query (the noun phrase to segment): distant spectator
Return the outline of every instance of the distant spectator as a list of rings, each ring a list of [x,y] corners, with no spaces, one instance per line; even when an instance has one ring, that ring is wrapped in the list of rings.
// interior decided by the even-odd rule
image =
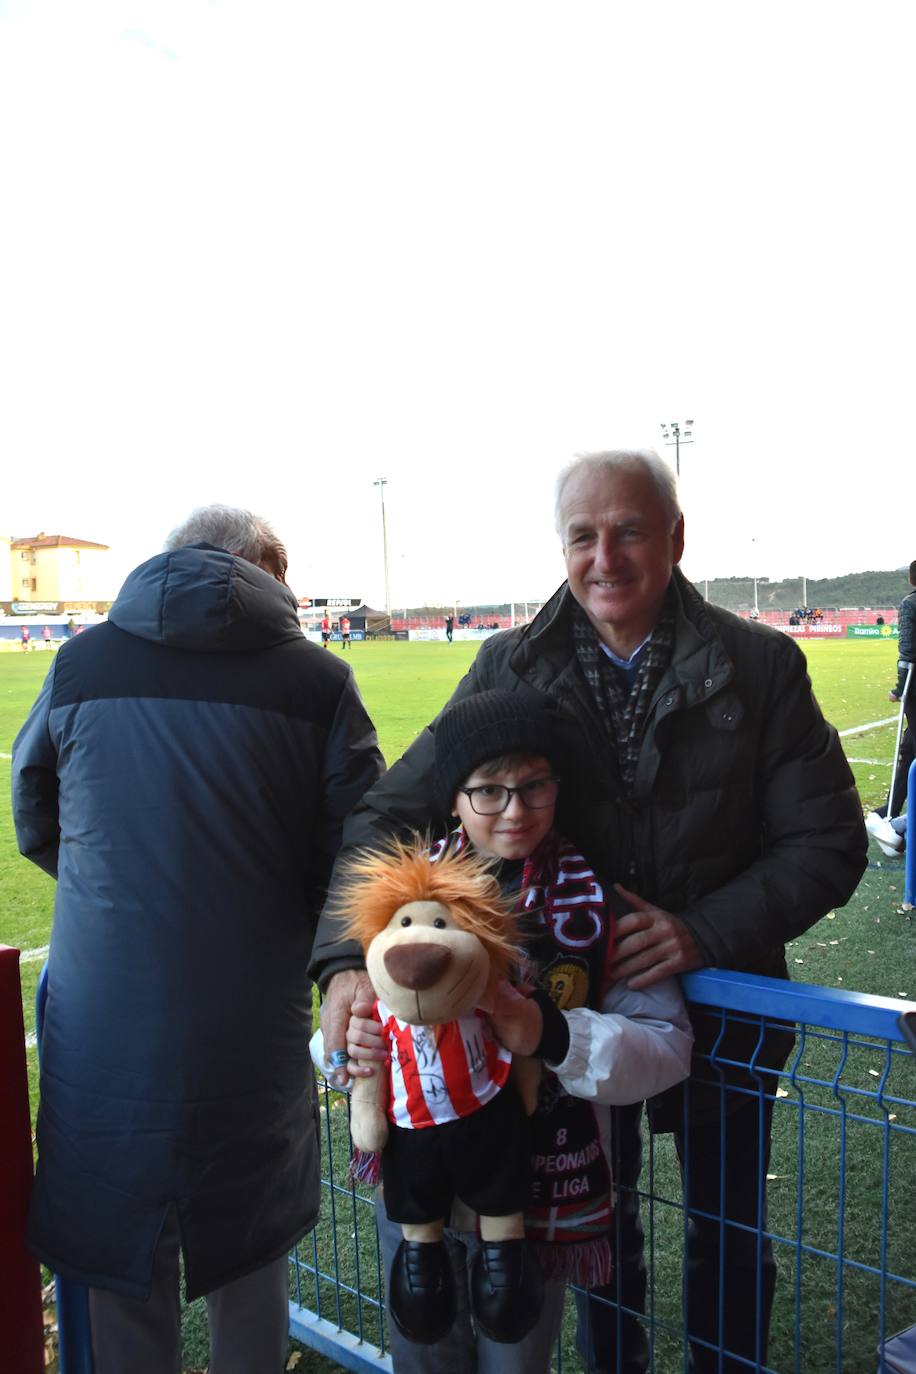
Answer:
[[[448,614],[445,618],[445,630],[446,638],[449,643],[453,643],[454,620],[454,616]]]
[[[916,689],[910,671],[916,661],[916,559],[909,565],[909,580],[911,591],[903,598],[898,611],[898,647],[897,680],[888,695],[890,702],[901,703],[906,722],[889,797],[889,802],[869,814],[866,819],[866,828],[886,854],[901,853],[904,847],[903,825],[899,827],[893,818],[898,818],[905,802],[909,768],[914,758],[914,742],[916,738]]]
[[[20,631],[21,647],[24,652],[28,652],[30,648],[30,638],[31,640],[30,628],[26,625],[22,625]]]
[[[50,626],[44,625],[42,632],[42,637],[44,642],[45,648],[49,650],[51,649],[52,633]]]
[[[351,647],[351,622],[349,616],[345,615],[340,618],[340,629],[343,649],[345,650]]]
[[[326,612],[321,622],[321,629],[322,647],[328,648],[331,636],[331,623],[328,615]]]
[[[68,639],[73,637],[76,631],[76,625],[75,620],[71,617],[67,624],[65,633]]]
[[[875,624],[878,626],[883,626],[885,623],[885,619],[882,614],[878,614],[876,618]]]

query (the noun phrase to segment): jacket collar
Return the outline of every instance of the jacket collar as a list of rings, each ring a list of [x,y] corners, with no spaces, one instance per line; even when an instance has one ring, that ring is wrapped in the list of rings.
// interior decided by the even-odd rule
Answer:
[[[675,636],[671,663],[660,684],[657,696],[676,690],[681,700],[668,705],[694,706],[722,689],[734,677],[734,668],[719,637],[705,602],[679,568],[674,568],[672,578],[676,600]],[[565,581],[542,608],[512,655],[510,665],[517,674],[536,686],[563,690],[565,684],[576,680],[578,667],[571,632],[571,606],[574,599]]]

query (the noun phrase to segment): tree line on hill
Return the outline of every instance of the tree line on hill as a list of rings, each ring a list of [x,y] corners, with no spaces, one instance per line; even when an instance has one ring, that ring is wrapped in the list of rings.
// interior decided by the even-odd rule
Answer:
[[[808,578],[805,591],[807,606],[826,608],[892,608],[897,606],[909,589],[906,567],[897,570],[850,573],[832,578],[818,579]],[[755,605],[753,577],[711,578],[708,584],[708,599],[712,603],[734,611],[749,610]],[[760,610],[792,610],[802,604],[802,581],[801,577],[774,581],[757,577],[757,603]],[[706,592],[706,583],[699,583],[700,590]]]
[[[807,578],[806,605],[824,608],[849,607],[880,609],[896,607],[909,590],[907,570],[906,566],[896,570],[850,573],[838,577],[822,579]],[[754,607],[754,587],[753,576],[708,579],[708,601],[732,611],[748,611]],[[774,581],[757,577],[757,603],[760,610],[793,610],[802,604],[802,577]],[[459,606],[460,613],[471,615],[472,624],[511,614],[510,602]],[[408,617],[443,617],[454,613],[454,606],[427,605],[407,610]],[[514,602],[515,618],[521,619],[525,603]],[[706,582],[698,581],[699,590],[706,595]],[[528,602],[531,614],[538,607],[538,602]]]

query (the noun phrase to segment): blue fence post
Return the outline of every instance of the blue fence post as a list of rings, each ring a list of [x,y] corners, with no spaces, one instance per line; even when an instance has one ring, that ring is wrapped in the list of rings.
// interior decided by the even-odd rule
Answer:
[[[94,1374],[87,1288],[55,1275],[55,1294],[58,1325],[59,1374]],[[45,1004],[47,999],[48,967],[47,962],[41,972],[36,993],[36,1038],[40,1061]]]
[[[905,888],[904,901],[912,906],[916,904],[916,836],[916,757],[908,770],[907,793],[907,821],[905,867]]]

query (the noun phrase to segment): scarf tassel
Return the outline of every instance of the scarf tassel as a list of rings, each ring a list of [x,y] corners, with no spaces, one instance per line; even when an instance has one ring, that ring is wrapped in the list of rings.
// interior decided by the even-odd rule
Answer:
[[[553,1245],[535,1242],[532,1247],[537,1255],[545,1280],[571,1282],[590,1288],[608,1285],[613,1275],[613,1254],[609,1239],[602,1239],[578,1244]]]
[[[373,1186],[379,1184],[381,1172],[381,1157],[379,1152],[367,1152],[355,1148],[349,1165],[348,1175],[351,1182]]]

